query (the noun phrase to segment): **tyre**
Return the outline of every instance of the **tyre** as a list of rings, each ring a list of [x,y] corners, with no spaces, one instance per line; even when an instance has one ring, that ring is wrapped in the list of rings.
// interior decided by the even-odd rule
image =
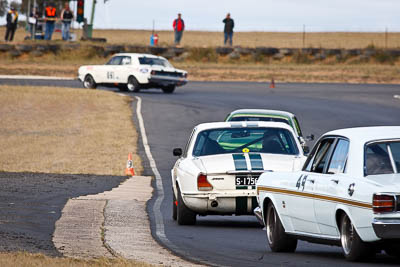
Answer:
[[[131,92],[139,92],[140,90],[140,85],[138,81],[137,81],[135,77],[131,76],[128,79],[127,87],[126,85],[128,91]]]
[[[385,245],[384,249],[386,254],[390,256],[395,257],[399,259],[400,259],[400,244],[394,243],[389,244]]]
[[[175,220],[176,222],[177,218],[177,203],[174,191],[173,193],[173,197],[172,210],[172,216],[173,220]]]
[[[344,213],[341,218],[340,229],[340,238],[342,246],[343,253],[345,257],[348,261],[359,261],[370,257],[375,254],[373,248],[368,244],[362,241],[358,234],[349,217]]]
[[[183,201],[179,187],[178,186],[177,198],[178,196],[177,203],[177,220],[179,225],[194,225],[196,222],[196,214],[188,208],[187,207]]]
[[[84,79],[83,84],[84,87],[88,89],[96,89],[97,85],[93,77],[89,74],[87,74]]]
[[[169,85],[171,86],[166,86],[162,88],[163,92],[169,94],[173,93],[175,89],[175,86],[173,85]]]
[[[266,216],[265,220],[266,224],[266,231],[268,243],[270,247],[273,252],[295,252],[297,245],[297,239],[293,238],[286,234],[282,224],[273,204],[272,202],[268,204]]]

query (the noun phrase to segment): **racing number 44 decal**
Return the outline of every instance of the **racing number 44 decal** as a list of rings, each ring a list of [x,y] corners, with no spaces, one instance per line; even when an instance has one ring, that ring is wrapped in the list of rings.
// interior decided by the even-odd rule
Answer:
[[[301,175],[297,181],[296,183],[296,187],[299,191],[301,186],[303,188],[300,190],[304,191],[305,184],[307,179],[308,175]]]

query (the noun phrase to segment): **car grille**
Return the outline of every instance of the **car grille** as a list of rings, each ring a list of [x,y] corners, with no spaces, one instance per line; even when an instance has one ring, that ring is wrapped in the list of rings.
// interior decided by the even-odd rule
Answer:
[[[184,74],[179,72],[175,72],[159,71],[154,71],[154,75],[162,76],[177,77],[185,77],[182,75]]]

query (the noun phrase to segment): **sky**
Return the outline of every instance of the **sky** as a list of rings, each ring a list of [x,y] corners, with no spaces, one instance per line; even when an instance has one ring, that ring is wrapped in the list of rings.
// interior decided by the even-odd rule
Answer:
[[[389,31],[400,31],[400,0],[394,0],[267,0],[182,0],[108,0],[105,4],[103,0],[97,0],[94,28],[131,29],[152,29],[153,19],[157,30],[170,30],[172,23],[178,12],[182,13],[182,17],[185,21],[187,30],[221,31],[223,27],[222,20],[229,11],[235,22],[235,31],[284,31],[295,32],[302,31],[304,24],[306,31],[385,31],[386,26]],[[91,6],[93,1],[85,0],[85,16],[90,17]]]

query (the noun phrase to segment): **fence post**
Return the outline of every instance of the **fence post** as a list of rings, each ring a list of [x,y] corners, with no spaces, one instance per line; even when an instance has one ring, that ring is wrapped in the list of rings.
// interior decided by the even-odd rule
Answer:
[[[303,32],[302,36],[303,48],[305,48],[305,24],[303,24]]]

